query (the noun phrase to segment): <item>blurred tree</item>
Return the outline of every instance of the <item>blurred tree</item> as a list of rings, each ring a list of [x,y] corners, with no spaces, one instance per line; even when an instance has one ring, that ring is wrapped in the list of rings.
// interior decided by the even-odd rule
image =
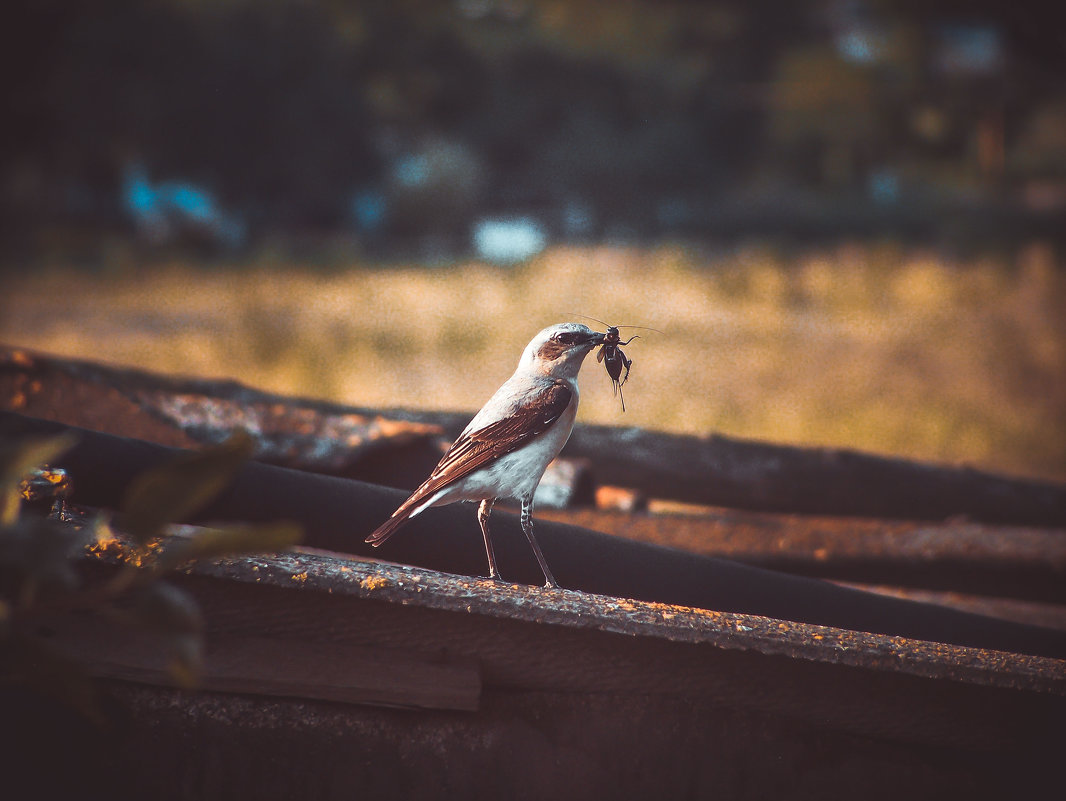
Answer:
[[[809,162],[815,171],[810,177],[831,187],[846,187],[856,183],[857,163],[878,129],[877,96],[871,68],[844,61],[829,46],[800,46],[786,52],[779,62],[778,71],[770,90],[770,115],[768,121],[771,141],[782,150],[788,162],[804,163],[804,154],[810,153],[815,157]]]
[[[441,227],[464,232],[473,216],[512,211],[558,212],[574,202],[590,207],[590,217],[633,225],[656,217],[655,208],[725,204],[757,176],[782,185],[799,180],[828,193],[865,186],[870,176],[905,171],[957,191],[979,161],[990,175],[1027,163],[1032,114],[1061,92],[1063,35],[1025,3],[1004,7],[993,0],[862,0],[787,5],[769,0],[668,1],[524,0],[345,2],[293,0],[103,0],[90,4],[49,0],[11,0],[4,11],[10,42],[0,53],[15,123],[0,128],[0,216],[5,238],[60,221],[114,226],[119,219],[118,182],[125,166],[141,161],[154,178],[195,183],[258,229],[331,228],[349,224],[352,197],[386,198],[400,160],[417,155],[424,141],[446,142],[479,172]],[[955,51],[986,43],[993,51],[982,74],[951,74],[935,68],[942,31],[954,31]],[[420,227],[416,214],[394,232]],[[990,180],[989,193],[1010,185]]]
[[[1043,178],[1050,177],[1066,179],[1066,97],[1060,97],[1040,106],[1026,121],[1015,142],[1011,157],[1013,170],[1021,176]]]

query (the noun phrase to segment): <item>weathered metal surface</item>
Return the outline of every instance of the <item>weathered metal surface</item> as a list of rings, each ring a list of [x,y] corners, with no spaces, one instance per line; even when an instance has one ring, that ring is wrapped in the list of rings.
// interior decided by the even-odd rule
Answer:
[[[838,730],[915,742],[990,747],[1027,737],[1027,725],[1040,724],[1056,709],[1066,710],[1066,661],[873,635],[757,617],[494,582],[313,551],[189,564],[175,579],[203,608],[209,652],[240,652],[246,642],[270,644],[280,652],[299,649],[312,656],[334,646],[341,658],[354,651],[356,675],[371,661],[384,671],[393,652],[428,663],[478,665],[483,692],[618,693],[713,700],[728,707],[777,715]],[[389,682],[387,675],[370,691],[388,691],[388,704],[426,705],[427,690],[419,683]],[[330,677],[343,674],[336,659],[326,664],[324,685],[332,692]],[[113,544],[88,559],[110,561],[122,555]],[[363,704],[377,700],[363,688],[362,695],[329,697]],[[260,673],[252,672],[245,691],[260,692]],[[152,680],[143,670],[137,678]]]
[[[349,798],[354,790],[378,798],[664,797],[736,797],[897,798],[903,786],[911,798],[1031,796],[1055,776],[1066,704],[1063,662],[957,649],[763,620],[497,583],[319,553],[296,553],[189,565],[175,579],[204,609],[209,653],[257,642],[257,662],[279,661],[267,673],[324,658],[326,686],[355,654],[355,673],[376,662],[381,674],[397,652],[440,662],[476,662],[483,680],[477,711],[399,710],[365,705],[366,699],[338,697],[329,703],[298,697],[279,697],[252,682],[240,694],[180,691],[116,681],[105,685],[121,715],[104,738],[34,697],[5,695],[0,731],[11,744],[0,755],[10,789],[23,797],[104,795],[110,798]],[[20,766],[47,757],[52,768],[22,787]],[[873,657],[847,664],[853,645]],[[402,682],[386,702],[405,705]],[[790,656],[790,643],[807,650]]]
[[[381,462],[392,452],[403,458],[421,457],[423,461],[435,457],[442,431],[437,425],[405,421],[260,393],[232,382],[166,378],[144,372],[37,354],[21,349],[0,347],[0,406],[37,417],[178,447],[222,441],[238,428],[247,431],[255,439],[255,458],[265,462],[338,475],[353,475],[373,467],[383,469]]]
[[[762,617],[620,598],[459,576],[385,562],[357,560],[337,554],[300,549],[291,553],[198,563],[188,567],[186,573],[257,585],[320,592],[452,612],[666,640],[776,656],[990,686],[1066,695],[1066,661],[865,633]],[[647,689],[651,692],[680,691],[675,687]]]
[[[157,665],[104,652],[88,630],[52,629],[86,656],[107,657],[98,673],[127,678],[106,684],[118,713],[115,729],[103,737],[39,697],[0,688],[0,733],[11,745],[0,754],[7,789],[21,796],[140,798],[348,798],[355,792],[377,798],[724,797],[914,798],[1036,796],[1056,774],[1066,707],[1066,660],[865,631],[926,627],[936,636],[985,638],[1062,652],[1062,641],[937,610],[601,535],[545,521],[537,535],[576,586],[640,589],[646,601],[613,593],[545,590],[313,550],[190,564],[173,578],[203,609],[208,656],[218,655],[210,685],[229,692],[188,692],[139,684],[163,680]],[[252,463],[207,518],[304,520],[312,544],[361,549],[361,535],[392,509],[401,491]],[[113,507],[132,475],[174,453],[158,446],[83,430],[80,443],[64,460],[74,501]],[[470,508],[426,512],[387,555],[453,570],[482,569],[479,538]],[[776,609],[780,614],[852,620],[851,629],[716,610],[715,600]],[[529,556],[514,521],[501,513],[497,534],[505,575],[520,575],[516,552]],[[48,433],[64,426],[0,414],[0,432]],[[52,768],[21,787],[18,767],[45,759]],[[435,666],[460,669],[434,687]],[[97,556],[89,556],[86,570],[114,570]],[[708,607],[664,601],[678,596],[703,599]],[[399,711],[370,704],[419,707]]]
[[[737,440],[717,435],[694,437],[601,426],[577,426],[563,455],[590,461],[597,482],[637,488],[649,496],[752,510],[935,520],[961,515],[977,520],[1015,525],[1066,526],[1066,487],[1052,483],[1008,478],[970,469],[933,466],[842,450],[789,447]],[[399,433],[404,437],[428,437],[431,426],[453,439],[471,418],[469,414],[390,409],[362,409],[259,392],[234,382],[166,378],[145,372],[34,354],[21,349],[0,348],[0,401],[14,411],[175,446],[190,446],[205,425],[245,419],[248,424],[281,426],[286,435],[271,447],[274,454],[302,453],[303,467],[329,472],[346,463],[329,436],[312,435],[314,430],[351,432],[359,419],[401,421],[419,426]],[[374,452],[384,438],[365,438],[359,447],[370,448],[365,469],[345,473],[397,486],[414,487],[426,474],[440,454],[427,442],[395,459]],[[178,428],[172,420],[188,414],[187,426]],[[312,433],[297,430],[310,422]]]
[[[389,420],[382,417],[357,414],[331,414],[292,403],[250,402],[208,395],[136,389],[130,395],[142,408],[159,416],[201,443],[222,442],[235,430],[243,429],[253,436],[256,443],[254,458],[270,463],[334,474],[345,474],[376,448],[395,446],[404,447],[421,439],[438,437],[442,430],[432,425]]]
[[[783,515],[704,507],[699,514],[629,514],[585,508],[541,511],[538,516],[627,538],[797,574],[862,582],[913,586],[1062,603],[1066,601],[1066,529],[981,525],[961,519],[941,523],[816,516]]]
[[[1059,633],[848,590],[819,581],[649,545],[547,521],[539,521],[538,538],[556,575],[564,586],[596,594],[743,613],[956,644],[1057,657],[1066,656],[1066,639]],[[478,575],[485,570],[484,554],[472,507],[459,505],[428,511],[414,520],[381,551],[365,544],[362,539],[393,510],[406,493],[364,483],[250,462],[240,470],[231,488],[197,517],[202,520],[299,521],[304,527],[307,545],[403,562],[455,574]],[[71,475],[73,503],[116,509],[132,479],[147,468],[175,455],[168,448],[83,430],[78,432],[79,443],[58,462]],[[538,585],[542,579],[514,516],[503,512],[493,518],[497,560],[505,578]],[[71,430],[63,425],[0,412],[0,431],[40,435]]]

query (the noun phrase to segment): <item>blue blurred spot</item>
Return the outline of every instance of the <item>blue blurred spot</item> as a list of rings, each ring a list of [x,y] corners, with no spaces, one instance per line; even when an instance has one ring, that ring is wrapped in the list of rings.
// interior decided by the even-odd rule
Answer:
[[[394,168],[394,175],[397,182],[404,186],[411,187],[421,186],[427,182],[430,171],[428,158],[423,154],[405,156],[398,160]]]
[[[512,264],[527,260],[543,250],[547,244],[547,235],[540,223],[529,217],[507,219],[492,219],[482,220],[475,224],[473,235],[474,244],[479,257],[496,264]]]
[[[862,64],[873,64],[879,62],[884,56],[886,48],[884,36],[877,32],[866,28],[853,28],[836,39],[837,50],[844,59],[853,63]]]
[[[947,72],[966,73],[988,73],[1000,68],[1003,56],[1003,49],[1001,35],[999,29],[990,25],[972,25],[956,24],[943,26],[940,30],[940,50],[938,60],[940,67]]]
[[[364,231],[374,231],[381,227],[385,220],[387,209],[387,202],[384,196],[379,192],[371,190],[362,190],[353,196],[350,206],[350,212],[358,228]]]
[[[898,174],[894,170],[887,168],[883,168],[870,174],[868,181],[868,191],[871,198],[877,202],[887,204],[895,203],[899,199],[900,185]]]

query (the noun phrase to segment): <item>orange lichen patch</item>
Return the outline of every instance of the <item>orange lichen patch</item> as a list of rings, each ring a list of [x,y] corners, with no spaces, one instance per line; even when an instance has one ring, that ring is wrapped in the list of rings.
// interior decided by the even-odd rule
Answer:
[[[441,427],[433,424],[429,424],[405,421],[391,420],[377,415],[373,421],[373,426],[377,431],[371,436],[381,435],[387,437],[406,435],[442,435],[443,431]]]
[[[69,493],[70,489],[69,477],[66,471],[60,468],[52,468],[44,464],[41,468],[33,470],[31,474],[19,482],[18,491],[21,498],[27,501],[64,499]]]
[[[96,538],[86,546],[86,552],[96,557],[120,561],[136,567],[142,567],[150,565],[154,562],[165,544],[165,539],[155,539],[142,546],[137,545],[115,533],[106,525],[96,525]]]
[[[47,470],[41,472],[41,477],[53,485],[61,485],[65,483],[67,479],[66,473],[61,471]]]
[[[308,578],[308,573],[303,571],[302,573],[294,574],[290,577],[294,580],[301,583],[306,582]]]
[[[362,579],[360,583],[363,588],[369,591],[372,591],[387,586],[389,582],[386,578],[379,576],[367,576]]]
[[[100,525],[97,529],[93,543],[88,546],[89,552],[105,552],[111,549],[121,549],[123,546],[121,541],[117,535],[107,525]]]

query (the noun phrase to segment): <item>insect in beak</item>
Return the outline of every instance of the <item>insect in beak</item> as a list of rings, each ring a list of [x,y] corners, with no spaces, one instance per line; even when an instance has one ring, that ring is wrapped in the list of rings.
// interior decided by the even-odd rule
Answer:
[[[612,326],[601,320],[583,315],[578,315],[606,326],[607,330],[600,337],[598,344],[597,361],[603,363],[608,374],[612,381],[612,387],[615,394],[620,398],[622,411],[625,411],[624,397],[622,393],[622,387],[628,379],[633,362],[625,354],[621,349],[622,345],[627,345],[639,336],[635,335],[626,340],[621,340],[619,328],[638,328],[663,333],[657,329],[638,326]]]
[[[633,339],[639,338],[636,334],[628,340],[622,341],[619,334],[618,327],[609,326],[603,338],[602,343],[597,354],[597,361],[603,363],[607,372],[611,379],[614,393],[620,397],[622,411],[625,411],[624,395],[622,393],[622,387],[628,379],[632,365],[632,362],[621,349],[621,345],[628,345]],[[623,367],[626,372],[622,374]]]

